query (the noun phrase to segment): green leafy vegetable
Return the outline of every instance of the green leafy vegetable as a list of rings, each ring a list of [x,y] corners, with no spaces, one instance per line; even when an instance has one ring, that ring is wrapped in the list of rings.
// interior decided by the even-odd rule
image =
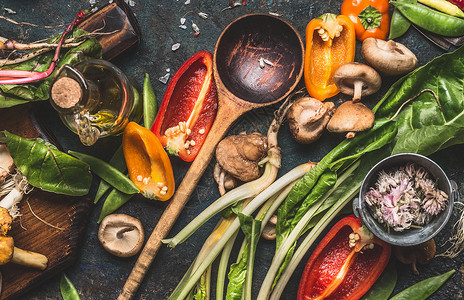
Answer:
[[[130,179],[120,171],[116,168],[102,160],[93,156],[87,154],[81,153],[74,151],[67,151],[72,155],[83,161],[88,164],[93,172],[112,186],[122,192],[128,194],[133,194],[141,192]]]
[[[447,281],[452,274],[454,274],[455,270],[452,270],[448,272],[441,275],[435,276],[424,280],[404,290],[391,298],[390,300],[425,300],[431,295]]]
[[[37,83],[17,85],[0,85],[0,108],[5,108],[32,101],[39,101],[48,100],[49,96],[49,86],[54,75],[61,66],[65,64],[73,65],[83,60],[94,58],[102,58],[101,46],[95,38],[89,38],[81,44],[73,48],[63,49],[57,68],[48,78]],[[53,51],[51,51],[16,65],[3,67],[2,69],[7,69],[24,70],[42,72],[48,68],[54,55]],[[70,38],[79,37],[87,32],[79,29],[75,29],[67,36]],[[49,43],[58,42],[60,35],[47,40]]]
[[[454,52],[445,54],[436,58],[427,64],[417,69],[394,84],[373,110],[377,118],[391,118],[400,108],[403,103],[425,89],[432,89],[438,96],[442,109],[440,110],[432,94],[424,93],[406,106],[395,119],[398,125],[398,134],[395,139],[392,153],[410,152],[428,155],[453,145],[464,143],[464,46]]]
[[[379,278],[369,290],[360,300],[387,300],[390,296],[396,284],[397,280],[397,274],[396,267],[394,262],[390,261],[389,263]]]
[[[99,223],[108,215],[112,213],[122,206],[123,205],[135,195],[133,194],[126,194],[116,189],[112,189],[105,200],[97,223]]]
[[[79,294],[78,293],[74,285],[73,284],[66,275],[67,274],[63,273],[62,274],[60,281],[60,289],[63,300],[80,300]]]
[[[278,221],[276,226],[277,240],[277,249],[282,241],[294,227],[301,217],[309,208],[316,201],[333,186],[336,180],[336,172],[344,169],[366,153],[379,149],[392,141],[396,134],[396,124],[392,121],[382,121],[376,123],[372,129],[358,135],[353,139],[349,140],[345,140],[331,151],[310,171],[299,181],[296,184],[278,211]],[[324,173],[328,170],[334,171],[331,173]],[[322,174],[325,174],[321,181]]]
[[[5,131],[6,143],[16,165],[19,169],[26,177],[30,184],[43,190],[60,194],[64,194],[74,196],[80,196],[88,194],[92,179],[91,173],[87,164],[69,155],[58,150],[54,145],[47,143],[41,139],[26,139]]]
[[[143,120],[145,128],[150,129],[156,117],[157,111],[157,106],[156,97],[149,76],[146,72],[143,87]]]
[[[115,151],[115,152],[109,161],[109,164],[118,170],[122,172],[126,172],[127,168],[125,161],[124,156],[122,145]],[[111,187],[111,185],[102,179],[100,182],[99,186],[95,195],[94,203],[96,204],[99,200]]]
[[[227,289],[226,300],[241,299],[249,299],[251,292],[251,283],[254,260],[254,256],[261,231],[261,220],[256,220],[251,216],[240,213],[237,214],[240,221],[240,226],[246,237],[246,242],[244,247],[244,251],[242,251],[238,261],[232,265],[229,275],[229,283]],[[244,291],[243,287],[244,283],[247,288],[245,290],[246,294],[242,295]]]

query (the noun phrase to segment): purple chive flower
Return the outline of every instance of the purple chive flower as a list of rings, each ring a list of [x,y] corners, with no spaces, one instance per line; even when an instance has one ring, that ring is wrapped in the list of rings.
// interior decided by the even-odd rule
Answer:
[[[386,225],[396,231],[402,231],[409,228],[413,225],[423,226],[431,221],[432,217],[444,210],[448,201],[448,195],[442,191],[436,188],[435,182],[430,178],[427,170],[421,166],[411,163],[393,172],[388,173],[383,170],[380,172],[376,185],[367,192],[364,199],[371,210],[373,215],[378,222]]]

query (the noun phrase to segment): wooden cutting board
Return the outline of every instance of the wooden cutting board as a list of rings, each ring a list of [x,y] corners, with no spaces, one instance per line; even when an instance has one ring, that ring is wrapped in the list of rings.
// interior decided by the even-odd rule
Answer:
[[[47,256],[49,261],[48,266],[44,271],[40,271],[16,265],[10,263],[0,267],[0,271],[3,276],[3,289],[0,299],[10,299],[15,298],[34,286],[48,279],[72,265],[77,257],[79,241],[83,234],[88,220],[91,203],[89,197],[73,197],[49,193],[36,189],[21,200],[20,208],[22,216],[15,220],[9,233],[14,239],[15,246],[22,249],[41,253]],[[0,130],[6,130],[26,138],[35,138],[41,136],[37,128],[31,120],[30,112],[34,105],[28,104],[6,109],[0,109]],[[32,211],[40,218],[61,229],[56,229],[45,224],[33,215]]]

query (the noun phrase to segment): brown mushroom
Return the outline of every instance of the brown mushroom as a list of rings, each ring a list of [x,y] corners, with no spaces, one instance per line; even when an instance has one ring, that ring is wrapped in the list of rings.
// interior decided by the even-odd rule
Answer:
[[[98,238],[104,249],[115,256],[122,257],[130,257],[138,253],[142,247],[144,240],[144,232],[142,224],[139,219],[123,214],[110,214],[103,219],[100,225],[98,233]]]
[[[353,62],[342,64],[335,72],[333,79],[336,86],[343,94],[353,95],[352,100],[355,102],[360,101],[362,96],[370,95],[378,91],[381,86],[381,76],[371,67],[361,63]]]
[[[14,246],[14,241],[12,237],[6,236],[7,231],[11,228],[12,219],[9,215],[8,210],[0,206],[0,223],[1,227],[0,242],[0,266],[10,262],[21,265],[38,269],[43,270],[47,267],[48,261],[47,257],[41,254],[35,252],[23,250]]]
[[[386,41],[370,37],[364,40],[362,45],[361,52],[363,58],[365,62],[381,73],[387,75],[400,75],[405,74],[415,69],[418,61],[414,53],[410,51],[407,47],[402,44],[392,40]]]
[[[14,163],[6,145],[4,144],[0,144],[0,183],[2,183],[5,179],[14,169]]]
[[[420,244],[412,246],[403,247],[395,246],[395,255],[397,259],[401,262],[405,264],[411,264],[414,275],[419,275],[416,263],[425,264],[431,261],[435,256],[436,250],[436,246],[433,238],[429,240]]]
[[[330,102],[322,102],[316,99],[309,97],[304,97],[295,101],[289,109],[287,113],[287,117],[290,129],[294,138],[298,143],[307,144],[314,142],[321,136],[335,109],[334,103]]]
[[[267,137],[259,133],[255,132],[248,135],[246,134],[233,135],[225,138],[218,145],[216,149],[216,155],[217,163],[227,172],[236,178],[242,181],[247,182],[258,178],[260,174],[258,163],[267,154]]]
[[[275,215],[273,215],[266,224],[263,229],[262,233],[262,237],[268,240],[275,240],[276,238],[276,232],[277,216]]]
[[[355,136],[353,132],[358,132],[370,129],[373,126],[375,118],[373,112],[363,104],[359,102],[347,101],[339,106],[330,120],[327,125],[328,131],[338,133],[348,132],[347,138],[351,138]]]

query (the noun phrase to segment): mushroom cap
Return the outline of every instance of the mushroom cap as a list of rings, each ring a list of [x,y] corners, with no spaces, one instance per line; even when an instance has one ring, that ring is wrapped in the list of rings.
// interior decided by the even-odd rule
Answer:
[[[136,218],[123,214],[111,214],[103,219],[99,228],[98,234],[98,238],[105,250],[114,255],[120,257],[130,257],[139,252],[142,247],[144,240],[144,231],[141,222]]]
[[[413,274],[419,275],[417,268],[416,263],[425,264],[431,261],[435,257],[436,251],[436,245],[433,238],[427,241],[417,245],[411,246],[404,246],[406,247],[396,246],[395,249],[395,256],[398,260],[404,264],[412,264]]]
[[[258,165],[259,160],[262,159],[267,152],[267,137],[259,133],[255,132],[248,135],[246,134],[242,134],[229,136],[220,141],[216,149],[216,158],[219,165],[227,172],[239,180],[246,182],[259,178],[260,172]]]
[[[0,183],[4,181],[4,180],[14,169],[14,163],[13,158],[12,158],[6,145],[4,144],[0,144]]]
[[[355,87],[356,83],[362,83],[361,96],[367,96],[372,94],[376,92],[380,89],[381,85],[381,78],[379,74],[371,67],[367,65],[361,63],[355,62],[350,62],[342,65],[335,71],[333,79],[335,84],[340,91],[345,94],[351,95],[355,95]]]
[[[361,52],[363,58],[365,62],[381,73],[387,75],[400,75],[408,73],[416,68],[418,60],[414,53],[402,44],[392,40],[386,41],[370,37],[364,40],[362,45]]]
[[[3,265],[9,262],[10,262],[13,257],[14,251],[14,241],[12,237],[4,236],[0,236],[0,265]]]
[[[373,112],[363,104],[359,102],[347,101],[339,106],[330,120],[327,125],[328,131],[337,133],[346,132],[356,132],[363,131],[369,129],[373,126],[375,118]]]
[[[290,129],[294,138],[298,143],[307,144],[314,142],[321,136],[331,116],[335,110],[335,106],[333,102],[322,102],[316,99],[309,97],[304,97],[295,101],[289,109],[287,113],[287,117]]]
[[[6,208],[0,207],[0,236],[5,236],[10,229],[11,229],[11,225],[12,221],[13,221],[11,216]]]

